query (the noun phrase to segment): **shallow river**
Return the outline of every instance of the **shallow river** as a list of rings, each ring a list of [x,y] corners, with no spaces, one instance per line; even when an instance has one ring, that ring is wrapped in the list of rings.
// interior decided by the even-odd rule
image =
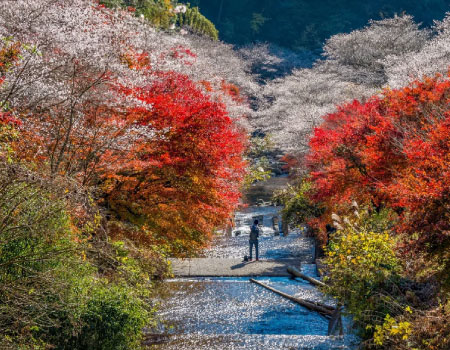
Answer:
[[[357,338],[348,334],[342,339],[327,336],[328,320],[323,317],[277,295],[255,284],[250,283],[248,278],[196,278],[194,279],[175,279],[168,282],[169,295],[163,302],[160,315],[168,323],[164,333],[172,334],[167,342],[160,345],[156,349],[166,350],[173,349],[261,349],[273,350],[292,349],[356,349]],[[281,277],[262,277],[256,278],[286,293],[311,300],[324,301],[324,297],[311,285],[302,281]],[[315,265],[304,265],[303,272],[314,275]],[[349,325],[346,320],[345,325],[348,329]],[[333,301],[326,300],[330,305]]]
[[[154,348],[160,350],[224,350],[239,349],[252,350],[337,349],[357,349],[358,338],[351,335],[349,321],[344,319],[345,336],[341,338],[327,337],[328,320],[317,313],[308,310],[258,285],[249,282],[249,278],[204,278],[174,279],[166,282],[167,293],[162,300],[159,316],[165,321],[165,326],[161,326],[157,333],[168,335],[163,342]],[[292,232],[286,237],[274,236],[270,220],[264,219],[264,225],[260,239],[260,258],[268,259],[296,258],[302,262],[302,272],[318,279],[316,267],[313,263],[313,242],[298,232]],[[224,258],[240,258],[248,253],[248,226],[254,216],[272,212],[274,207],[248,210],[237,215],[242,227],[234,229],[240,231],[240,236],[217,239],[212,248],[205,252],[205,257]],[[333,304],[333,300],[328,300],[314,287],[305,281],[286,277],[260,277],[256,279],[284,292],[301,298]]]

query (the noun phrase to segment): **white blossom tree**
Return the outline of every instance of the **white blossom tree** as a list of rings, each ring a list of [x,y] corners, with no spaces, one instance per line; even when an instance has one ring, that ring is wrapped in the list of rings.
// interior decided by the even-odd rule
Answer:
[[[289,153],[302,154],[307,150],[309,137],[314,127],[322,122],[322,116],[334,111],[338,105],[357,99],[363,99],[378,92],[391,78],[393,68],[387,64],[386,59],[392,60],[409,55],[417,55],[429,44],[430,32],[425,29],[420,29],[411,16],[396,17],[378,21],[370,21],[368,27],[345,34],[338,34],[326,41],[324,48],[323,59],[317,61],[312,68],[295,70],[292,74],[268,83],[263,92],[267,105],[259,111],[254,123],[256,127],[271,133],[280,148]]]
[[[320,68],[295,70],[291,75],[274,81],[266,86],[264,93],[274,100],[269,106],[258,113],[258,117],[255,121],[255,126],[271,134],[274,141],[284,151],[295,154],[305,152],[308,146],[309,134],[314,127],[321,123],[321,116],[333,111],[337,104],[371,94],[373,90],[357,84],[336,79],[336,76],[330,73],[320,71]]]
[[[67,84],[68,81],[76,81],[77,74],[85,74],[86,70],[96,71],[99,84],[107,71],[109,78],[113,77],[121,83],[133,86],[141,86],[149,81],[148,75],[131,70],[124,63],[124,57],[132,51],[136,54],[146,53],[153,70],[174,71],[188,75],[193,81],[208,81],[216,85],[215,92],[219,91],[220,84],[226,80],[250,91],[257,87],[247,73],[247,67],[230,46],[204,37],[171,33],[156,30],[147,23],[127,11],[119,10],[113,11],[99,6],[95,1],[87,0],[5,0],[0,3],[0,37],[11,37],[29,46],[22,65],[10,73],[0,94],[0,101],[31,107],[39,104],[41,109],[47,100],[54,104],[56,96],[63,101],[75,93],[73,84]],[[251,112],[223,95],[224,102],[229,102],[232,114],[237,117]],[[79,90],[86,91],[86,85]]]
[[[388,80],[389,87],[397,88],[405,85],[413,80],[422,78],[424,75],[429,76],[433,76],[438,73],[446,75],[450,68],[450,13],[447,14],[443,21],[436,21],[433,29],[433,35],[423,46],[420,51],[409,52],[401,55],[390,55],[384,59]]]
[[[360,30],[355,30],[348,34],[338,34],[327,40],[324,46],[324,60],[321,64],[326,71],[338,75],[340,80],[349,81],[367,86],[381,87],[388,81],[383,60],[388,56],[396,56],[420,51],[429,37],[429,31],[420,29],[411,16],[396,17],[377,21],[370,21],[368,26]]]
[[[107,149],[124,147],[121,138],[132,138],[137,130],[126,134],[124,129],[131,126],[113,120],[114,115],[123,114],[134,106],[140,106],[142,102],[119,90],[125,85],[128,89],[148,86],[158,75],[150,72],[167,72],[172,71],[186,75],[201,87],[208,83],[205,92],[226,105],[229,113],[237,123],[246,126],[246,117],[252,112],[245,101],[232,95],[223,87],[230,83],[236,84],[244,91],[254,90],[257,86],[246,72],[246,65],[229,46],[207,38],[165,32],[156,30],[143,20],[124,10],[114,10],[108,9],[91,0],[7,0],[0,2],[0,37],[20,42],[22,46],[22,61],[7,73],[0,90],[0,107],[13,109],[21,114],[25,129],[34,130],[43,140],[53,140],[35,154],[43,154],[50,159],[51,172],[55,174],[64,170],[65,174],[78,173],[88,168],[84,162],[70,163],[80,149],[88,147],[92,152],[86,155],[85,162],[93,161]],[[140,62],[146,65],[146,70],[134,66]],[[68,142],[75,135],[79,143]]]

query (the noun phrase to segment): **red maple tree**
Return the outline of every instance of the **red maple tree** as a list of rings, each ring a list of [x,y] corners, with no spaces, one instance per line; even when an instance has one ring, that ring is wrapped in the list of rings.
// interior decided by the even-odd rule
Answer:
[[[449,154],[450,144],[450,80],[437,77],[417,81],[400,90],[385,90],[382,95],[373,97],[367,102],[363,104],[356,101],[339,108],[337,112],[326,116],[323,125],[316,129],[310,143],[311,149],[308,159],[315,187],[314,200],[324,202],[329,210],[321,219],[322,224],[331,221],[329,215],[332,211],[339,212],[340,208],[345,208],[351,200],[380,207],[389,207],[396,211],[400,218],[397,231],[408,236],[405,246],[409,249],[432,252],[448,248],[450,244],[450,222],[449,218],[450,198],[450,158]]]
[[[66,176],[77,179],[80,184],[94,188],[100,202],[115,219],[110,227],[110,235],[125,236],[143,244],[167,244],[173,252],[180,253],[195,250],[206,245],[214,230],[225,223],[237,205],[246,165],[243,156],[246,140],[245,134],[229,116],[224,104],[216,100],[187,76],[179,73],[154,71],[145,52],[137,54],[131,49],[122,58],[123,65],[147,78],[148,85],[136,87],[121,83],[108,71],[100,72],[92,70],[78,62],[73,62],[74,75],[66,82],[74,90],[73,98],[41,108],[39,106],[23,115],[20,138],[15,141],[14,147],[22,159],[37,165],[51,177]],[[239,90],[233,90],[237,99]]]
[[[242,159],[245,144],[244,134],[236,128],[227,113],[224,105],[214,101],[202,92],[200,88],[186,76],[173,72],[156,74],[157,78],[148,87],[137,89],[123,88],[123,92],[141,101],[143,106],[132,109],[138,121],[135,127],[133,145],[124,159],[117,161],[116,152],[112,150],[105,155],[103,178],[103,187],[108,205],[124,219],[137,223],[144,223],[149,232],[157,233],[157,237],[178,242],[178,246],[186,248],[186,243],[203,245],[206,238],[212,234],[213,229],[223,224],[237,204],[240,195],[239,186],[243,176],[245,164]],[[115,161],[108,161],[110,157]]]

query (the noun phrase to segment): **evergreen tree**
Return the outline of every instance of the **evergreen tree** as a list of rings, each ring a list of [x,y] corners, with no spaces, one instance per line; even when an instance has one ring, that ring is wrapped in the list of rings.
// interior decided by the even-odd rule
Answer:
[[[186,28],[191,32],[209,37],[215,40],[218,40],[218,31],[212,22],[202,15],[197,7],[192,7],[188,4],[186,5],[180,4],[175,0],[102,0],[101,4],[111,8],[125,8],[135,12],[136,16],[142,16],[157,28],[167,29]]]

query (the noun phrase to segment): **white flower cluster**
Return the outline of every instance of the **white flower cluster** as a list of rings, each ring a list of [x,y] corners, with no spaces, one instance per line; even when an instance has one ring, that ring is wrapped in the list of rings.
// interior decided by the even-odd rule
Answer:
[[[188,8],[184,5],[177,5],[173,10],[173,12],[178,14],[179,13],[186,13],[187,9]]]

